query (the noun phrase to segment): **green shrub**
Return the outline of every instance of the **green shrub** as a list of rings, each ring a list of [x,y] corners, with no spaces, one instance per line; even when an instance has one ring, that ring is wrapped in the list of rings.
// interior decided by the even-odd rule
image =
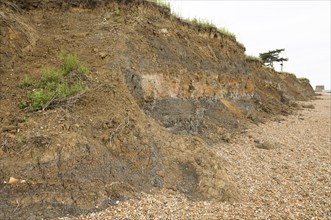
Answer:
[[[79,62],[77,56],[73,54],[67,54],[61,50],[60,54],[60,58],[62,62],[61,67],[57,69],[43,69],[41,75],[40,79],[35,82],[32,81],[32,84],[27,78],[22,81],[21,85],[35,85],[33,92],[29,95],[28,95],[26,100],[22,100],[17,104],[21,108],[29,108],[33,111],[47,108],[50,104],[58,103],[81,92],[85,91],[86,88],[82,82],[85,77],[79,77],[79,75],[85,75],[89,73],[89,69],[83,65]]]
[[[62,62],[62,71],[64,76],[65,76],[69,73],[74,70],[76,70],[81,74],[85,75],[89,73],[88,69],[83,65],[80,62],[75,54],[67,54],[62,50],[61,49],[60,55],[60,59]]]
[[[65,54],[65,52],[61,51],[60,54],[60,58],[62,62],[62,70],[64,75],[66,75],[72,71],[73,70],[78,68],[79,64],[79,62],[77,56],[73,54]]]
[[[83,75],[88,75],[89,73],[89,69],[86,67],[80,64],[78,67],[78,72]]]
[[[45,89],[47,89],[49,91],[56,91],[56,90],[58,86],[58,82],[47,82],[46,87],[45,85]]]
[[[58,84],[58,85],[55,92],[57,97],[62,98],[64,98],[72,96],[78,93],[79,92],[83,91],[84,89],[82,85],[78,83],[72,84],[74,85],[70,85],[66,82],[65,82]]]
[[[34,83],[34,82],[31,78],[30,79],[28,75],[23,76],[25,77],[20,81],[20,87],[22,88],[26,88],[31,87]]]
[[[18,106],[20,109],[24,109],[28,107],[29,105],[29,103],[25,100],[21,100],[20,102],[19,100]]]
[[[42,109],[44,105],[48,103],[52,98],[50,91],[42,89],[38,89],[34,91],[33,91],[31,95],[28,97],[31,103],[30,104],[30,108],[31,106],[32,110],[37,110]]]
[[[61,71],[54,69],[44,69],[43,71],[42,69],[42,74],[41,76],[40,83],[42,83],[42,85],[47,85],[49,83],[53,83],[51,82],[58,83],[63,77],[63,73]]]

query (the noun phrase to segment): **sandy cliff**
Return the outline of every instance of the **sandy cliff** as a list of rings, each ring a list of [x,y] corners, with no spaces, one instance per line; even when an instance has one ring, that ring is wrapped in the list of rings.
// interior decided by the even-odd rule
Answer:
[[[0,26],[1,30],[0,49],[0,161],[0,218],[51,217],[83,213],[103,209],[117,201],[137,196],[141,191],[148,192],[152,189],[165,188],[184,193],[189,199],[230,201],[241,200],[235,184],[227,177],[231,169],[221,157],[216,154],[210,143],[231,141],[231,136],[242,131],[248,123],[257,123],[280,114],[289,114],[294,107],[294,101],[310,99],[314,94],[309,84],[264,68],[258,63],[246,60],[245,49],[241,44],[212,28],[205,28],[186,23],[170,15],[168,10],[149,2],[141,1],[32,1],[0,1]],[[40,77],[41,69],[60,65],[57,58],[60,48],[75,53],[91,70],[88,80],[88,90],[75,102],[44,111],[32,112],[19,109],[18,102],[26,96],[26,91],[20,88],[19,83],[26,73],[33,78]],[[18,179],[17,184],[7,184],[10,177]]]

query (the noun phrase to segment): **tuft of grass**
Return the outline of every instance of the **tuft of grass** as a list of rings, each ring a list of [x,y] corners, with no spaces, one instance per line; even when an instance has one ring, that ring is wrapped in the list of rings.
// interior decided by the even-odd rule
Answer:
[[[304,77],[300,77],[299,79],[298,77],[298,81],[304,83],[310,83],[310,80],[309,79]]]
[[[229,31],[225,28],[219,28],[216,30],[222,34],[227,36],[233,40],[236,41],[236,35],[233,33]]]
[[[78,72],[83,75],[88,75],[89,73],[89,69],[83,65],[81,63],[78,67]]]
[[[237,45],[242,48],[246,51],[245,45],[242,43],[238,41],[236,41]]]
[[[20,102],[19,100],[18,106],[20,109],[24,109],[28,107],[29,105],[27,101],[25,100],[21,100]]]
[[[170,3],[168,2],[166,2],[162,0],[150,0],[150,1],[163,8],[170,9]]]
[[[274,72],[275,71],[272,67],[268,66],[266,66],[262,65],[262,68],[266,69],[266,70]]]
[[[88,69],[83,65],[80,62],[75,54],[68,54],[64,52],[66,51],[61,50],[60,53],[59,57],[62,62],[62,72],[65,76],[69,73],[74,70],[78,70],[78,72],[84,75],[85,75],[89,73]]]
[[[263,63],[262,62],[262,61],[259,57],[248,55],[246,56],[246,60],[251,61],[255,61]]]
[[[225,28],[219,28],[213,23],[212,22],[205,19],[196,18],[196,17],[192,19],[183,19],[183,21],[188,23],[192,24],[206,28],[216,28],[219,33],[228,37],[234,41],[236,41],[236,35],[233,33],[229,31]],[[245,46],[243,45],[239,45],[243,47]]]
[[[216,25],[215,25],[211,22],[205,19],[196,18],[196,17],[192,19],[186,19],[185,21],[192,24],[207,28],[217,28]]]
[[[212,22],[205,19],[195,18],[197,17],[192,18],[182,19],[179,15],[174,13],[175,12],[171,12],[171,16],[175,17],[176,18],[180,18],[181,21],[198,26],[206,28],[215,28],[221,34],[228,37],[234,41],[236,41],[236,35],[225,28],[219,28],[213,23]],[[150,1],[155,3],[155,4],[160,6],[164,8],[166,8],[170,10],[170,3],[162,0],[150,0]],[[245,46],[241,43],[237,42],[240,47],[245,48]]]
[[[17,104],[21,108],[29,108],[34,111],[47,108],[50,105],[62,101],[66,99],[82,92],[86,89],[82,81],[85,75],[89,74],[89,69],[83,65],[79,62],[77,56],[74,54],[67,54],[61,50],[60,54],[60,58],[62,62],[60,68],[55,69],[43,69],[41,75],[40,79],[31,84],[35,86],[33,91],[28,95],[26,100],[22,100]]]
[[[64,75],[62,71],[55,69],[44,69],[43,68],[41,77],[40,82],[43,85],[47,85],[49,83],[58,83]]]
[[[27,75],[23,76],[25,77],[20,81],[20,87],[23,88],[27,88],[31,87],[34,83],[34,81]]]
[[[296,78],[296,75],[292,73],[286,72],[280,72],[280,74],[287,77],[291,77]]]

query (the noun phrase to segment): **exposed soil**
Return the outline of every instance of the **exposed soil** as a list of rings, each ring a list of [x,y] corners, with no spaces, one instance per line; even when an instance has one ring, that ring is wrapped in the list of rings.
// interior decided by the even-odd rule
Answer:
[[[235,180],[231,177],[236,171],[228,161],[224,160],[218,148],[239,138],[246,128],[254,124],[276,119],[283,115],[288,115],[298,108],[297,102],[312,99],[315,94],[309,84],[300,82],[294,77],[283,75],[264,68],[259,63],[246,61],[244,48],[238,43],[214,30],[191,25],[171,16],[168,10],[146,1],[74,1],[56,0],[0,1],[0,190],[0,219],[32,219],[84,214],[102,210],[121,201],[142,196],[141,192],[147,193],[161,189],[180,193],[193,201],[218,201],[237,202],[243,200]],[[35,79],[40,76],[42,69],[59,66],[58,54],[61,49],[77,54],[79,58],[92,72],[87,78],[88,90],[78,99],[45,111],[29,112],[18,108],[18,102],[28,94],[19,85],[25,74]],[[270,148],[265,143],[261,148]]]
[[[187,200],[183,194],[164,190],[155,192],[149,195],[142,194],[139,200],[134,199],[124,202],[118,202],[118,206],[113,206],[104,211],[74,218],[65,218],[66,220],[73,219],[184,219],[331,219],[331,167],[330,163],[331,153],[331,95],[323,95],[321,99],[309,102],[315,109],[305,108],[288,117],[283,117],[279,120],[256,126],[250,126],[247,132],[235,138],[232,143],[216,145],[217,153],[229,162],[231,169],[229,173],[232,179],[238,183],[241,201],[232,204],[206,201],[202,202],[194,202]],[[262,143],[270,147],[262,149],[258,148]]]

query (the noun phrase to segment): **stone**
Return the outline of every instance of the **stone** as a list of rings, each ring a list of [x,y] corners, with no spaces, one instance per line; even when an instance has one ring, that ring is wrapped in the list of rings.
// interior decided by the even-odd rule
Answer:
[[[222,140],[228,143],[230,143],[231,139],[231,134],[230,133],[226,133],[222,135],[221,138]]]
[[[165,28],[163,28],[159,31],[163,34],[168,34],[169,33],[167,29]]]
[[[255,146],[260,149],[264,149],[268,150],[276,148],[276,145],[269,142],[254,142],[256,143]]]
[[[100,52],[99,55],[101,59],[103,59],[107,57],[107,53],[103,52]]]
[[[19,182],[19,179],[13,178],[15,177],[10,177],[8,183],[9,184],[15,184]]]
[[[11,125],[9,126],[4,126],[2,129],[3,132],[16,132],[18,128],[17,126]]]
[[[315,106],[312,104],[303,104],[302,107],[305,108],[311,109],[315,109]]]

